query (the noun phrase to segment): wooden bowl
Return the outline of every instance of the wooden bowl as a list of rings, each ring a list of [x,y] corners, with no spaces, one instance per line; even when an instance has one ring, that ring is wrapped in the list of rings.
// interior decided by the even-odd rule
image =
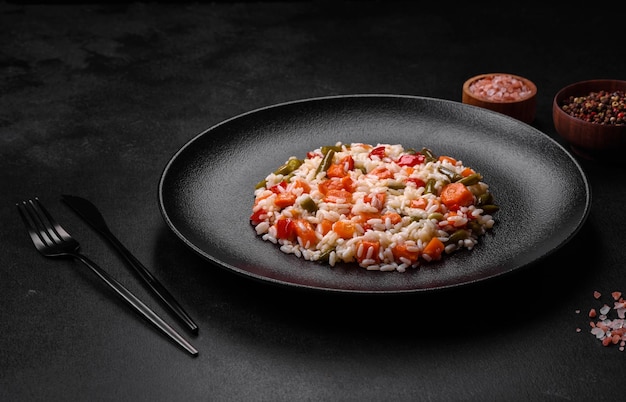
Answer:
[[[463,87],[462,102],[468,104],[484,108],[507,115],[529,124],[534,120],[536,111],[536,100],[537,88],[535,84],[526,78],[517,75],[506,73],[490,73],[475,76],[465,81]],[[474,88],[476,83],[484,82],[480,80],[499,78],[508,77],[505,81],[514,80],[523,85],[524,92],[514,91],[508,94],[519,94],[519,98],[513,100],[511,95],[508,99],[495,96],[485,96]]]
[[[603,90],[610,92],[617,91],[626,91],[626,81],[606,79],[597,79],[574,83],[561,89],[554,97],[552,108],[554,126],[559,135],[567,141],[574,152],[588,159],[596,159],[605,155],[623,152],[626,148],[626,124],[620,125],[603,124],[595,122],[590,122],[578,117],[574,117],[563,110],[562,103],[571,96],[583,97],[587,96],[592,92]]]

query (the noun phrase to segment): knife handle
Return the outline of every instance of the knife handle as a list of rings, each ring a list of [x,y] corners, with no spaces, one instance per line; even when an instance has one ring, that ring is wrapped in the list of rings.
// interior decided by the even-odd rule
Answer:
[[[119,282],[111,276],[93,261],[81,253],[76,252],[71,254],[90,268],[95,273],[121,297],[125,301],[137,312],[164,334],[168,336],[194,356],[198,356],[198,351],[186,340],[164,321],[152,310]]]
[[[194,334],[198,334],[198,326],[174,298],[170,293],[152,274],[114,235],[109,232],[105,232],[105,234],[120,253],[135,270],[151,289],[162,301]]]

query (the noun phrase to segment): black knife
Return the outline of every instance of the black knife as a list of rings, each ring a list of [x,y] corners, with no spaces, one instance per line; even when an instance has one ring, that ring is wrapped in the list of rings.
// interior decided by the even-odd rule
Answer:
[[[149,287],[161,300],[193,333],[198,333],[198,327],[196,324],[170,293],[152,274],[114,235],[109,228],[100,212],[95,205],[86,199],[77,196],[67,195],[63,194],[61,199],[84,220],[91,226],[105,237],[127,261],[129,264],[139,275]]]

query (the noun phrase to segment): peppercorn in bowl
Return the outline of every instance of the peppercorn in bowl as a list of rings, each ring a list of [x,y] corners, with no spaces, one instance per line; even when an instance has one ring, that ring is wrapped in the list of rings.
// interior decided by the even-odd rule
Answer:
[[[553,120],[555,128],[559,135],[568,142],[572,150],[578,155],[587,159],[597,159],[623,152],[626,148],[626,81],[607,79],[594,79],[571,84],[558,91],[553,100]]]

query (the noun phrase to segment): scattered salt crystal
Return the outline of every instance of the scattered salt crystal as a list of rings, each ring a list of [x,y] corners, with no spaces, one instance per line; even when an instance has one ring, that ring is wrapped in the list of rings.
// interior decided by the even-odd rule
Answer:
[[[605,335],[605,331],[598,327],[593,327],[590,332],[594,335],[599,339],[602,339]]]
[[[622,297],[622,292],[612,292],[611,295],[615,301],[612,308],[607,304],[603,304],[599,311],[598,315],[595,308],[591,308],[588,314],[589,318],[597,318],[596,322],[593,320],[589,321],[590,328],[590,332],[596,339],[600,340],[602,345],[607,347],[613,345],[618,345],[618,350],[623,351],[626,346],[626,320],[624,316],[626,315],[626,302]],[[599,300],[601,296],[601,292],[595,291],[593,295],[595,299]],[[618,318],[609,317],[609,313],[615,313]],[[576,332],[581,332],[580,328],[576,328]]]

